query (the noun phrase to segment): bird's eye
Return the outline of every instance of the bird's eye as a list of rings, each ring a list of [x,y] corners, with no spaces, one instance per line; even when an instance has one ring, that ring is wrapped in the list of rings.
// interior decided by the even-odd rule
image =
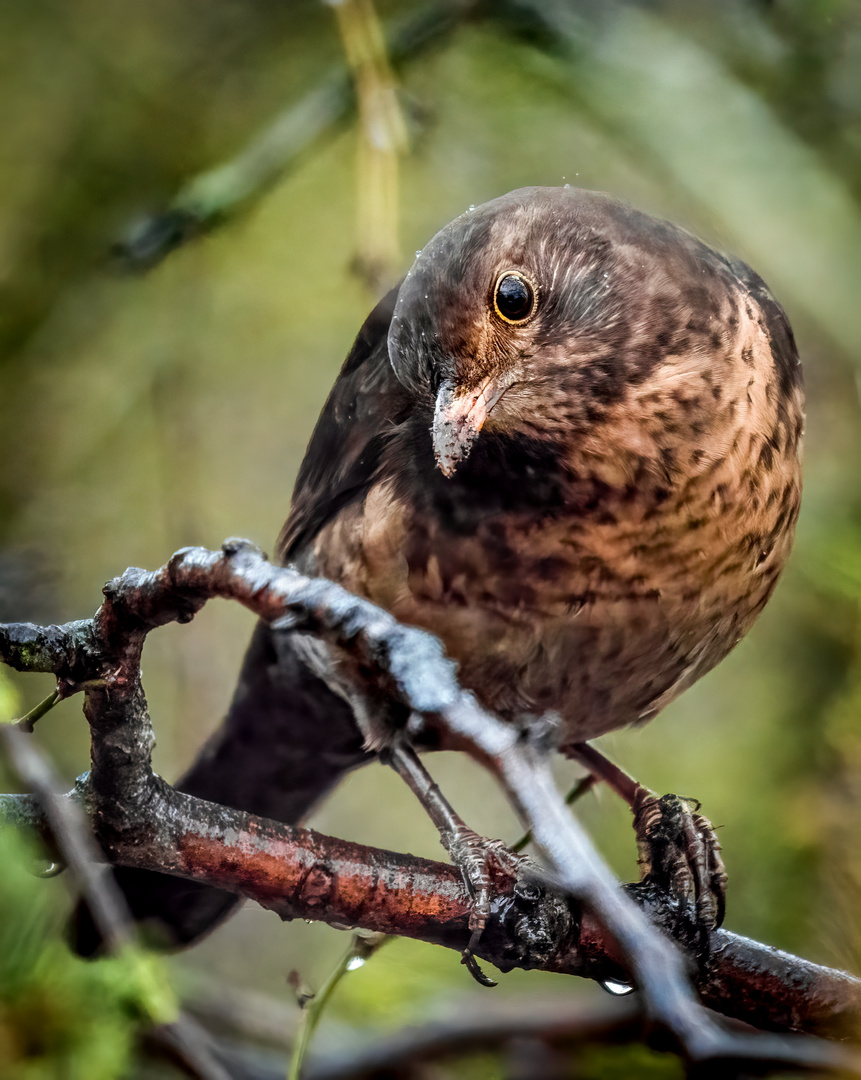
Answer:
[[[518,324],[526,321],[534,314],[537,304],[537,291],[530,281],[518,271],[505,271],[498,277],[494,290],[493,301],[496,314],[506,322]]]

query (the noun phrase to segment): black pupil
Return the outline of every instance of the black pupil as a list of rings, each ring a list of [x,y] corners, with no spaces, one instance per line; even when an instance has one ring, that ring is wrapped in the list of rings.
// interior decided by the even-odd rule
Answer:
[[[532,290],[524,280],[514,275],[507,275],[498,283],[496,301],[500,313],[507,319],[516,320],[522,319],[530,314],[532,306]]]

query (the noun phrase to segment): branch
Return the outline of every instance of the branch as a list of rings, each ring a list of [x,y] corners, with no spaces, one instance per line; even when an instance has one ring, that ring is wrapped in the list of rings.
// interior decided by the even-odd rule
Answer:
[[[148,981],[148,969],[143,956],[134,947],[130,916],[125,900],[108,867],[104,865],[86,810],[86,803],[77,790],[66,797],[58,794],[59,780],[50,763],[22,731],[32,731],[32,722],[20,729],[19,725],[0,725],[0,742],[18,778],[33,789],[35,796],[22,798],[16,808],[14,795],[1,797],[21,824],[25,819],[56,847],[72,874],[92,914],[107,951],[115,955],[125,954],[126,962],[137,968],[137,977],[144,983]],[[194,1023],[187,1017],[173,1018],[174,1008],[162,1004],[156,1009],[150,1000],[146,1014],[152,1025],[146,1032],[146,1041],[156,1050],[181,1064],[186,1073],[197,1080],[230,1080],[229,1076],[209,1052],[206,1041],[201,1039]],[[38,718],[34,709],[28,716],[30,722]]]
[[[476,1052],[494,1051],[505,1056],[527,1051],[531,1076],[541,1075],[542,1051],[565,1052],[598,1045],[617,1047],[642,1041],[642,1015],[633,999],[609,1001],[594,1005],[535,999],[488,1002],[487,996],[472,995],[450,1004],[447,1014],[429,1022],[376,1038],[370,1044],[311,1057],[303,1073],[305,1080],[361,1080],[372,1077],[421,1075],[421,1066]],[[232,994],[229,1000],[195,1000],[188,1005],[210,1039],[210,1051],[241,1080],[284,1080],[284,1069],[275,1058],[271,1064],[252,1050],[239,1049],[253,1042],[289,1051],[290,1016],[280,1007],[271,1011],[275,1028],[262,1030],[258,1011],[269,1003]]]
[[[184,244],[221,225],[252,205],[337,130],[356,108],[356,93],[350,73],[338,66],[298,102],[285,109],[234,158],[190,180],[178,193],[169,207],[138,222],[114,247],[114,253],[129,269],[150,269]],[[389,55],[395,63],[419,55],[443,40],[477,5],[473,2],[432,4],[399,24],[390,33]]]
[[[469,939],[470,900],[457,870],[451,865],[349,842],[224,808],[177,792],[165,785],[152,807],[146,832],[138,822],[128,836],[117,834],[106,853],[114,864],[163,871],[232,891],[288,919],[301,918],[409,937],[461,951]],[[833,1038],[856,1037],[861,1027],[861,980],[721,929],[711,933],[709,968],[693,974],[696,987],[708,1007],[758,1027],[797,1031]],[[542,889],[530,875],[515,879],[501,871],[495,879],[496,908],[477,949],[479,955],[505,972],[516,967],[547,970],[602,981],[625,977],[618,944],[583,906],[554,890]],[[37,830],[48,829],[29,796],[3,796],[5,805],[15,809],[0,822],[19,825],[24,820]],[[672,913],[650,904],[649,914],[659,925],[672,923]],[[78,790],[60,798],[80,802]],[[637,886],[628,889],[637,898]]]
[[[416,725],[442,732],[497,772],[552,865],[557,889],[531,877],[497,882],[499,913],[481,940],[480,955],[500,967],[544,967],[595,978],[624,977],[631,968],[649,1015],[695,1061],[743,1060],[760,1068],[776,1065],[859,1068],[853,1055],[812,1040],[726,1032],[694,997],[682,955],[622,893],[551,783],[548,764],[549,732],[536,738],[498,721],[457,685],[454,666],[431,635],[399,624],[386,612],[331,583],[272,566],[250,544],[230,540],[221,553],[185,548],[158,572],[131,570],[105,587],[106,600],[92,621],[51,628],[0,628],[0,656],[20,668],[44,670],[48,655],[65,694],[82,688],[93,737],[92,772],[82,786],[91,805],[97,837],[111,861],[179,874],[249,896],[286,917],[300,916],[422,938],[462,950],[468,939],[468,901],[455,870],[445,865],[374,850],[239,813],[174,791],[150,770],[152,734],[140,679],[140,655],[147,632],[170,621],[187,621],[213,595],[237,599],[281,631],[312,633],[349,654],[389,696],[413,712]],[[719,931],[704,975],[695,976],[710,1004],[764,1025],[837,1033],[842,1023],[859,1016],[859,982]],[[774,995],[773,1014],[755,998],[766,985]],[[649,914],[659,922],[668,915],[652,895]],[[800,978],[805,991],[790,988]]]
[[[531,1002],[492,1008],[464,1008],[440,1020],[404,1030],[357,1051],[314,1059],[310,1063],[307,1080],[355,1080],[383,1076],[414,1075],[422,1065],[465,1054],[508,1047],[513,1043],[525,1041],[530,1045],[530,1059],[534,1065],[534,1043],[567,1050],[599,1044],[618,1046],[638,1041],[642,1038],[642,1017],[637,1009],[619,1002],[591,1008],[574,1008],[571,1003],[545,1002],[536,1007]]]
[[[642,1041],[642,1016],[634,1001],[607,1001],[596,1006],[545,999],[497,1001],[490,1005],[485,995],[456,1000],[443,1017],[376,1038],[369,1044],[311,1057],[303,1074],[306,1080],[362,1080],[384,1076],[403,1077],[425,1075],[423,1067],[475,1052],[492,1051],[507,1056],[526,1051],[530,1071],[517,1071],[514,1075],[542,1076],[543,1051],[566,1052],[598,1045],[617,1047]],[[227,1009],[194,1002],[194,1011],[210,1033],[217,1056],[243,1080],[283,1080],[284,1068],[266,1064],[236,1049],[236,1035],[246,1043],[257,1027],[252,1016],[250,1025],[236,1024],[233,1007],[244,1003],[233,1000]],[[224,1040],[225,1027],[234,1036],[230,1041]],[[274,1044],[287,1048],[282,1036]]]
[[[356,85],[349,71],[340,65],[333,68],[312,90],[278,114],[231,159],[188,180],[165,209],[139,219],[113,246],[113,254],[130,270],[146,270],[154,267],[179,248],[229,222],[253,205],[339,129],[357,111]],[[562,43],[573,49],[583,36],[583,21],[575,18],[573,28],[560,13],[545,11],[541,4],[512,0],[490,4],[477,0],[439,0],[390,26],[380,47],[396,66],[421,56],[445,40],[461,23],[488,19],[517,38],[522,38],[556,56]]]

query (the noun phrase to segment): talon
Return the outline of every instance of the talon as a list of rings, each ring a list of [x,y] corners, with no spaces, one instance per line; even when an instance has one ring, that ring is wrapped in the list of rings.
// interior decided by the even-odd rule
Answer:
[[[476,982],[485,987],[490,988],[496,987],[498,983],[485,974],[479,965],[471,949],[472,941],[476,936],[474,933],[470,941],[470,945],[461,953],[461,963],[465,966]]]
[[[721,846],[710,821],[702,815],[694,813],[693,820],[699,834],[704,838],[707,856],[707,876],[709,884],[707,892],[714,902],[713,926],[718,929],[722,924],[725,916],[726,894],[728,878],[721,854]]]
[[[479,965],[475,957],[475,950],[485,928],[489,912],[483,912],[474,907],[470,915],[469,924],[471,935],[467,946],[461,954],[461,963],[466,966],[468,971],[479,984],[488,988],[495,987],[498,983],[485,974]]]
[[[461,873],[465,887],[471,899],[468,925],[471,933],[468,945],[462,954],[462,962],[476,981],[487,987],[497,986],[496,982],[485,975],[475,959],[474,952],[492,913],[492,879],[491,868],[494,864],[515,878],[519,867],[530,860],[511,851],[499,840],[488,840],[469,829],[454,811],[420,761],[414,749],[404,742],[402,734],[398,733],[391,742],[382,746],[385,757],[408,784],[424,805],[439,832],[441,841]]]

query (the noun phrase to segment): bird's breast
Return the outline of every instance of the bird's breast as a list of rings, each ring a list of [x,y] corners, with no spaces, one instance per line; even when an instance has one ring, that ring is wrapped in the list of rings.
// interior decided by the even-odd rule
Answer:
[[[799,498],[798,466],[793,454],[776,461],[769,472],[740,469],[736,458],[753,453],[748,434],[723,457],[668,490],[649,480],[619,488],[573,480],[550,514],[527,507],[492,505],[479,514],[441,512],[426,496],[409,498],[394,479],[375,484],[365,499],[342,511],[319,535],[313,549],[313,570],[380,604],[401,620],[437,634],[460,665],[461,679],[487,706],[506,716],[553,709],[563,717],[566,741],[575,742],[650,716],[716,663],[741,639],[767,600],[788,555]]]

